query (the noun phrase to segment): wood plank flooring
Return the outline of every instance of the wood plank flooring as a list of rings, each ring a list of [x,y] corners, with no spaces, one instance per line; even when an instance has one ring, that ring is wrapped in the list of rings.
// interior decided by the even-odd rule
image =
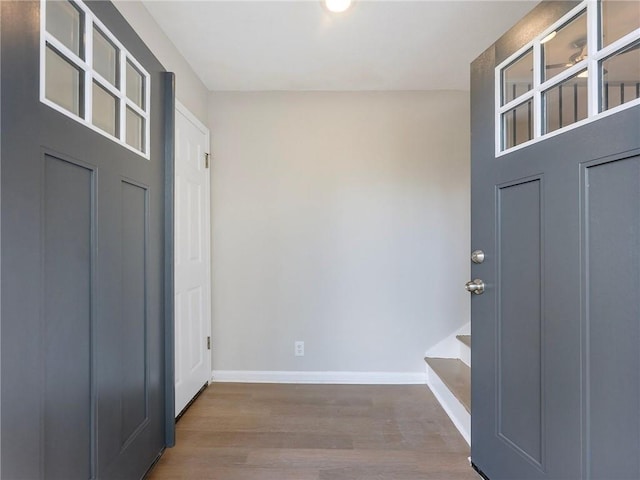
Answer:
[[[244,384],[215,383],[205,390],[177,424],[177,446],[167,450],[147,478],[151,480],[186,479],[233,480],[479,480],[468,463],[469,448],[425,385],[405,386]]]

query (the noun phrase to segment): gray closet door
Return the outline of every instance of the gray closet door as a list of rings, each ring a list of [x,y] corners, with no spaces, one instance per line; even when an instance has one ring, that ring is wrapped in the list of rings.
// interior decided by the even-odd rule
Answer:
[[[472,63],[472,248],[485,250],[485,263],[472,265],[472,277],[485,280],[485,294],[472,296],[472,461],[490,480],[537,479],[640,479],[640,355],[640,142],[640,109],[638,105],[496,158],[494,68],[574,7],[576,2],[544,2]]]
[[[151,75],[150,160],[146,159],[47,106],[39,101],[39,74],[40,2],[1,2],[1,159],[2,163],[1,198],[2,323],[1,327],[2,479],[34,479],[141,478],[165,445],[164,300],[165,90],[169,88],[165,71],[110,2],[87,2],[95,14]]]

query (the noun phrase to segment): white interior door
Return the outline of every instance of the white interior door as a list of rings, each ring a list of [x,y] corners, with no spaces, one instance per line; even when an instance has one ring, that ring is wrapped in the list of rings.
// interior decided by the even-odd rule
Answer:
[[[210,181],[207,154],[209,150],[209,131],[181,103],[177,102],[176,115],[175,204],[175,402],[176,417],[209,380],[211,375],[210,335],[211,325],[210,224]]]

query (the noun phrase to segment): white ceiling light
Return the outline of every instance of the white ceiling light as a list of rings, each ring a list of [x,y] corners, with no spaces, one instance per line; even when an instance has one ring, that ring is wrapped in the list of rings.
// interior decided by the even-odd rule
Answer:
[[[328,10],[333,13],[341,13],[347,10],[352,4],[352,0],[323,0],[323,3]]]
[[[557,31],[552,31],[552,32],[543,38],[540,42],[542,44],[544,44],[553,39],[557,35]]]

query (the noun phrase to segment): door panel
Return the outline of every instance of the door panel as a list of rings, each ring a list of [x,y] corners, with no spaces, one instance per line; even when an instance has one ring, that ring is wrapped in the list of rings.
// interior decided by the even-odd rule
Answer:
[[[2,163],[2,340],[2,478],[33,479],[141,478],[165,445],[164,308],[164,263],[165,93],[173,88],[165,82],[166,72],[110,2],[88,2],[88,6],[151,75],[150,159],[146,159],[55,110],[39,101],[39,2],[0,2],[2,25],[1,33]]]
[[[542,351],[541,347],[542,317],[541,278],[542,270],[542,180],[538,178],[499,187],[498,194],[498,264],[499,305],[498,318],[498,371],[499,435],[512,447],[538,465],[542,464],[541,406],[542,394]]]
[[[635,106],[498,157],[495,153],[495,67],[575,6],[576,2],[543,2],[472,64],[472,248],[485,250],[485,263],[472,266],[472,278],[482,278],[487,286],[484,295],[472,295],[472,334],[475,340],[472,355],[472,461],[490,480],[589,478],[640,478],[638,459],[640,428],[636,420],[640,406],[639,345],[640,337],[638,286],[640,279],[640,176],[637,156],[640,149],[640,107]]]
[[[640,262],[637,257],[640,243],[640,156],[593,165],[584,169],[585,197],[583,217],[585,227],[585,269],[588,274],[585,289],[586,353],[586,419],[588,458],[587,467],[591,478],[636,478],[640,471],[640,424],[637,420],[640,409],[640,356],[637,349],[640,344],[640,300],[638,294],[640,278]]]
[[[146,260],[148,252],[147,226],[148,222],[148,190],[144,187],[140,186],[121,180],[122,198],[121,229],[123,261],[121,288],[122,304],[121,357],[122,372],[121,385],[123,386],[121,399],[122,411],[122,423],[121,440],[123,445],[127,443],[138,429],[148,420],[148,398],[147,357],[148,343],[145,333],[147,329],[147,289]]]
[[[44,282],[44,298],[43,302],[45,347],[44,438],[44,469],[53,478],[89,478],[91,474],[90,456],[91,452],[91,407],[88,396],[91,391],[91,326],[87,319],[91,318],[91,306],[92,270],[91,257],[94,219],[94,171],[83,166],[44,154]],[[57,440],[62,437],[66,438],[63,442]]]

